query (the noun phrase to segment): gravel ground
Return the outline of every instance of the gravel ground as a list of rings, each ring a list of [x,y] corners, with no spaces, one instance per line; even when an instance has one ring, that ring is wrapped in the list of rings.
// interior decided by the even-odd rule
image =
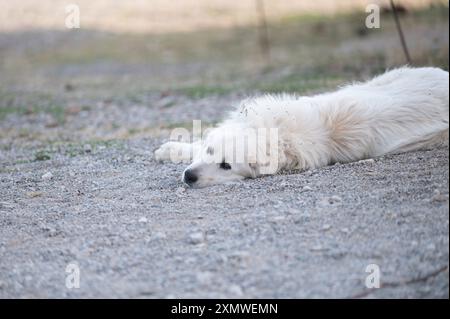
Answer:
[[[302,94],[330,89],[343,81],[362,80],[384,68],[405,63],[392,18],[384,19],[380,31],[360,33],[365,16],[344,15],[331,19],[302,19],[298,11],[289,10],[289,17],[268,9],[277,17],[270,25],[273,64],[269,69],[261,66],[254,28],[242,10],[213,11],[209,0],[196,8],[188,17],[183,10],[152,4],[150,10],[159,19],[148,19],[147,8],[126,4],[130,10],[111,10],[101,16],[88,13],[82,30],[63,31],[50,28],[57,23],[63,29],[62,18],[43,14],[52,0],[29,11],[5,10],[8,19],[0,19],[8,30],[0,34],[0,298],[225,298],[449,298],[449,147],[380,158],[303,172],[295,172],[202,189],[185,189],[180,180],[183,164],[157,163],[152,154],[174,127],[191,127],[192,119],[201,119],[205,126],[219,121],[232,104],[259,91],[294,91]],[[414,64],[436,65],[448,69],[448,9],[437,8],[401,16]],[[381,272],[381,289],[366,289],[367,265],[377,264]],[[134,11],[134,17],[145,16],[144,23],[162,23],[172,30],[169,34],[132,33],[125,30],[155,30],[156,25],[142,25],[139,19],[128,19]],[[79,267],[80,288],[70,290],[66,285],[68,265]],[[246,22],[242,28],[225,30],[223,18],[235,12]],[[198,22],[212,24],[216,27],[182,34],[174,31],[198,26]],[[16,22],[26,21],[27,31],[15,31]],[[229,1],[217,0],[216,5],[233,8]],[[213,20],[197,19],[204,9]],[[120,32],[110,32],[111,20]]]
[[[337,165],[301,173],[295,172],[202,189],[185,189],[179,180],[183,165],[155,162],[153,152],[161,142],[161,138],[136,138],[97,145],[83,145],[69,151],[62,146],[53,152],[50,159],[42,161],[17,161],[33,154],[32,150],[11,148],[2,151],[0,177],[0,298],[126,297],[137,298],[318,298],[323,297],[356,298],[449,298],[449,191],[448,187],[449,167],[448,147],[381,158],[357,163]],[[365,289],[366,267],[376,263],[381,269],[381,289]],[[68,289],[65,284],[68,263],[76,263],[80,269],[80,289]]]

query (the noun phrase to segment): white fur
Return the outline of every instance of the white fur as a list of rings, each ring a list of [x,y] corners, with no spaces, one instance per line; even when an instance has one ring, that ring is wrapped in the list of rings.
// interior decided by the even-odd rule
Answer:
[[[278,171],[285,169],[311,169],[337,162],[345,163],[387,154],[405,152],[430,147],[438,143],[448,142],[449,118],[449,77],[447,72],[437,68],[414,68],[404,67],[390,71],[367,82],[349,85],[335,92],[308,97],[298,97],[294,95],[268,95],[243,101],[227,120],[211,131],[201,144],[187,144],[179,143],[165,144],[154,153],[158,160],[170,159],[169,150],[178,150],[185,147],[200,149],[195,154],[203,154],[207,148],[214,148],[225,140],[231,140],[239,136],[245,129],[278,128]],[[217,163],[206,162],[204,156],[197,156],[187,170],[195,171],[199,179],[191,186],[200,186],[260,176],[261,162],[252,163],[248,157],[246,163],[234,163],[232,158],[222,159],[231,164],[232,170],[222,170]]]

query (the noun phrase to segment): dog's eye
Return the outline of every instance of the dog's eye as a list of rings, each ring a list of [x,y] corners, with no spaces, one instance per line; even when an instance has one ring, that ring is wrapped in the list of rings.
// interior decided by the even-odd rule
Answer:
[[[231,169],[231,165],[225,162],[223,162],[220,164],[220,168],[226,170],[227,170]]]

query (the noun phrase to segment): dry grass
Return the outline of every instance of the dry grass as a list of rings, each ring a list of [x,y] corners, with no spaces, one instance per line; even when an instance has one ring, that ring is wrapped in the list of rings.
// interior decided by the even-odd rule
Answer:
[[[195,98],[239,91],[249,93],[257,91],[291,91],[307,93],[329,89],[351,80],[357,80],[405,63],[391,13],[382,13],[382,28],[378,30],[364,29],[365,13],[362,9],[367,2],[358,0],[344,1],[266,1],[270,19],[271,61],[269,65],[262,61],[254,21],[254,1],[245,0],[237,2],[219,0],[209,1],[185,0],[176,5],[160,0],[116,2],[113,6],[107,6],[110,1],[78,1],[82,9],[82,29],[65,31],[59,14],[67,1],[42,1],[22,0],[16,4],[5,0],[1,0],[0,27],[4,29],[0,34],[0,119],[13,112],[24,114],[30,110],[48,110],[60,114],[60,108],[72,104],[92,104],[100,100],[111,99],[126,100],[130,103],[141,103],[140,96],[149,91],[159,91],[165,94],[180,93]],[[396,1],[407,4],[413,9],[401,18],[415,65],[434,65],[448,69],[448,5],[439,0],[421,1]]]
[[[105,0],[73,0],[22,0],[18,1],[0,0],[0,30],[9,31],[45,29],[63,30],[66,15],[65,6],[72,3],[76,3],[80,6],[82,24],[83,28],[119,33],[127,32],[138,33],[148,33],[189,32],[214,28],[224,28],[253,25],[256,21],[255,10],[255,0],[242,0],[238,1],[222,0],[188,0],[178,1],[156,0],[129,0],[125,1]],[[363,10],[368,3],[388,4],[388,0],[316,0],[312,1],[298,0],[285,0],[269,1],[265,0],[265,4],[268,18],[274,22],[290,15],[324,15],[329,16]],[[443,0],[397,0],[398,3],[413,9],[423,8],[432,3],[447,3]]]

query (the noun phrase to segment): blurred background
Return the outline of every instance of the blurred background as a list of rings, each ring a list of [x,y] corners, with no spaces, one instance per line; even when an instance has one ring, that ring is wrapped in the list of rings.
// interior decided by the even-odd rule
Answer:
[[[188,0],[176,1],[154,0],[80,0],[76,1],[52,0],[0,0],[0,138],[4,148],[18,142],[51,142],[56,140],[125,138],[158,134],[162,129],[188,124],[194,117],[214,124],[232,102],[246,96],[260,93],[285,91],[309,94],[324,91],[354,80],[363,80],[386,69],[407,64],[396,28],[389,0],[314,0],[238,0]],[[396,0],[396,4],[413,65],[438,66],[448,70],[449,13],[448,0]],[[378,30],[365,28],[366,6],[375,2],[381,9],[381,26]],[[76,3],[80,9],[80,28],[68,29],[65,24],[67,4]]]

